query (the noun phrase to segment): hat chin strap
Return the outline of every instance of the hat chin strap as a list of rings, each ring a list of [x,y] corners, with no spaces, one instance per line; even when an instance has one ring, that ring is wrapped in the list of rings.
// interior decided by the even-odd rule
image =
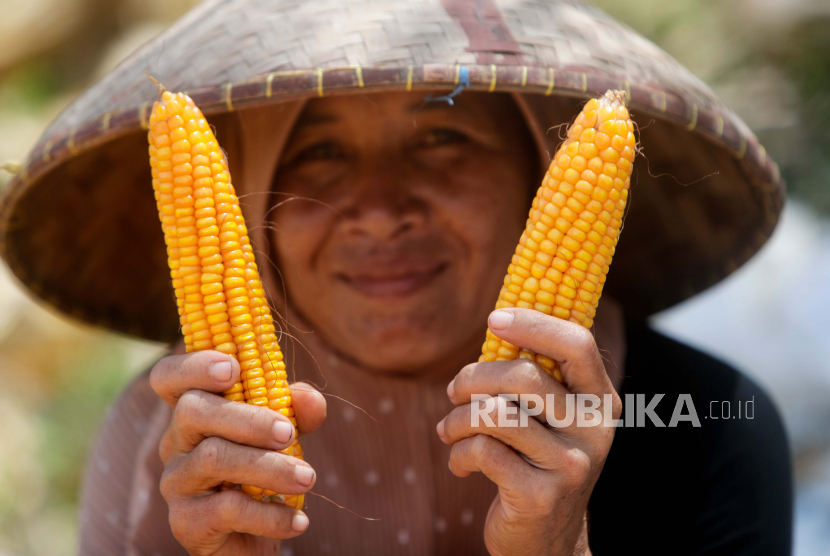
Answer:
[[[230,157],[238,156],[237,165],[231,160],[235,173],[232,177],[248,227],[251,240],[257,252],[259,271],[265,284],[278,284],[280,280],[269,261],[270,251],[261,252],[271,244],[264,222],[266,212],[274,205],[276,198],[271,189],[279,161],[296,122],[306,104],[305,98],[262,107],[236,112],[239,141],[238,152],[230,152]],[[282,301],[280,292],[271,292],[271,303],[278,304]]]
[[[547,134],[547,125],[556,125],[572,121],[577,115],[578,111],[572,114],[553,114],[555,108],[551,107],[549,102],[544,102],[551,97],[540,97],[534,94],[534,99],[529,99],[530,95],[518,92],[510,92],[511,95],[523,116],[539,151],[539,159],[541,166],[542,176],[547,171],[557,146],[560,142],[558,133]]]

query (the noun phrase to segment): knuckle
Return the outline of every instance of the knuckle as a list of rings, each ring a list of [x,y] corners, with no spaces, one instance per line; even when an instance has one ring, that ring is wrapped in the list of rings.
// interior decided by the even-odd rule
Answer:
[[[499,426],[498,416],[503,415],[508,415],[507,408],[513,403],[504,396],[499,395],[494,397],[495,402],[493,410],[490,413],[490,415],[496,425]]]
[[[578,326],[573,332],[574,348],[578,357],[586,359],[593,358],[596,351],[596,345],[594,336],[588,329]]]
[[[514,469],[514,463],[515,453],[501,441],[489,436],[483,435],[479,435],[473,439],[474,441],[472,448],[472,458],[478,469],[485,471],[485,474],[489,470],[505,470]]]
[[[495,453],[494,440],[485,435],[478,435],[473,438],[471,444],[471,454],[475,462],[481,466],[485,466],[495,458]]]
[[[458,374],[455,380],[454,387],[457,392],[465,389],[472,379],[476,367],[478,363],[474,363],[464,366]]]
[[[218,352],[207,350],[187,354],[184,358],[182,365],[186,370],[191,372],[196,371],[201,371],[206,369],[217,359]]]
[[[163,435],[159,443],[159,448],[158,452],[161,460],[166,465],[168,461],[174,453],[177,444],[176,439],[174,436],[175,427],[171,424]]]
[[[507,415],[507,400],[500,396],[493,396],[493,407],[487,415],[497,428],[499,425],[499,415]],[[489,424],[485,421],[481,424],[486,428],[491,428]]]
[[[574,448],[564,452],[562,462],[564,474],[569,485],[576,487],[585,483],[590,475],[592,467],[590,458],[587,453],[579,449]]]
[[[178,424],[187,425],[191,425],[199,420],[203,408],[204,396],[201,392],[193,390],[189,390],[182,395],[178,400],[174,409],[174,418]]]
[[[536,311],[524,311],[520,313],[520,317],[526,320],[527,333],[536,336],[546,334],[548,319],[556,318]]]
[[[455,431],[457,425],[456,424],[460,422],[464,423],[464,420],[459,418],[458,410],[459,408],[453,410],[445,416],[443,420],[444,426],[444,434],[451,437]],[[471,408],[460,408],[464,413],[469,423],[473,420],[469,417],[473,409]]]
[[[158,361],[151,370],[149,378],[149,382],[152,389],[159,395],[163,392],[168,373],[168,369],[172,366],[172,360],[174,356],[167,356]]]
[[[246,407],[240,408],[246,411],[244,426],[246,436],[257,444],[262,442],[262,439],[271,438],[271,431],[275,423],[280,420],[279,413],[268,408],[258,407],[246,404]]]
[[[191,539],[192,535],[192,521],[188,513],[177,507],[171,507],[169,514],[169,522],[171,527],[171,531],[177,540],[184,545],[187,545]]]
[[[287,461],[286,456],[277,452],[267,452],[263,457],[267,467],[272,470],[273,474],[278,476],[285,475],[289,475],[293,476],[293,469],[295,466]]]
[[[514,375],[515,379],[519,381],[522,386],[526,389],[540,386],[542,377],[540,373],[542,370],[540,366],[533,361],[526,359],[522,359],[521,361],[517,361],[514,365],[512,374]]]
[[[163,498],[167,501],[168,506],[173,506],[175,499],[174,493],[177,491],[178,475],[175,471],[168,468],[162,474],[159,484],[159,488]]]
[[[223,469],[227,451],[226,441],[216,437],[209,437],[202,441],[192,453],[190,457],[194,458],[194,463],[197,471],[200,475],[208,477],[214,477],[219,476],[222,469]]]
[[[241,496],[237,496],[229,491],[226,493],[212,496],[210,512],[213,522],[218,525],[220,524],[231,525],[239,522],[244,515],[243,499]]]

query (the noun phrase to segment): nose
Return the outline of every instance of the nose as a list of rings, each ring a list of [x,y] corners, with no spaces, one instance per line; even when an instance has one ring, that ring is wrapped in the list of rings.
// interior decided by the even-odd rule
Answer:
[[[354,236],[361,236],[383,241],[397,238],[422,226],[426,220],[427,214],[426,203],[419,197],[404,163],[395,157],[387,156],[368,160],[358,167],[350,185],[349,204],[340,212],[344,217],[345,233]]]

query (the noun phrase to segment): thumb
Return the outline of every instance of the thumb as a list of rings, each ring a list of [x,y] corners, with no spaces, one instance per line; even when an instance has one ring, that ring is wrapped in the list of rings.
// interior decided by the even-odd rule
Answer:
[[[493,311],[488,320],[488,325],[492,333],[501,339],[517,346],[548,357],[560,363],[564,382],[571,392],[597,394],[613,391],[592,333],[577,323],[569,322],[531,309],[507,308]]]
[[[327,403],[325,397],[314,387],[304,382],[295,382],[289,386],[293,402],[299,431],[302,433],[308,433],[316,431],[323,423],[327,415]]]

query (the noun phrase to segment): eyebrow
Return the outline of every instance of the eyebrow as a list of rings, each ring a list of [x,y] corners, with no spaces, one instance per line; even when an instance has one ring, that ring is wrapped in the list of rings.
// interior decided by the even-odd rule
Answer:
[[[469,108],[463,104],[450,105],[443,101],[427,101],[426,98],[407,106],[407,112],[416,114],[424,111],[431,112],[450,111],[452,110],[464,113],[469,113]],[[328,113],[320,113],[318,114],[304,114],[297,122],[296,126],[310,126],[334,123],[341,119],[336,115]]]

